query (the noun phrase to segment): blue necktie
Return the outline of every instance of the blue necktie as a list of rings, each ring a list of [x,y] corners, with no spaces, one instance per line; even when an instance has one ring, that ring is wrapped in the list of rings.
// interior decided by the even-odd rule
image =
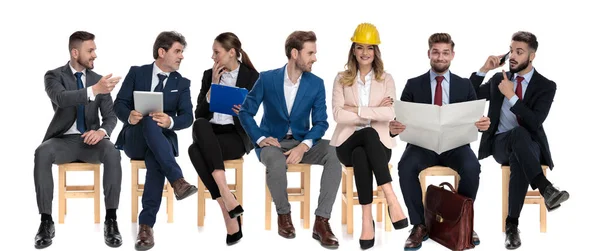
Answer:
[[[164,81],[167,77],[165,74],[159,73],[157,75],[159,79],[159,82],[157,86],[155,87],[154,92],[161,92],[163,91]]]
[[[77,118],[76,125],[78,130],[83,134],[86,130],[85,121],[85,117],[84,113],[85,107],[82,103],[77,106]],[[81,76],[82,78],[83,73],[81,72],[76,72],[75,75],[77,79],[77,82],[78,90],[84,88]]]

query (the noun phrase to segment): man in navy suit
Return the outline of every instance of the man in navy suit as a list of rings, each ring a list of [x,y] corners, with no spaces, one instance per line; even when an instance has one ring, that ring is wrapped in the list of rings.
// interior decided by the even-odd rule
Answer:
[[[459,194],[475,199],[479,184],[480,164],[469,144],[458,147],[439,154],[412,144],[408,144],[398,164],[400,185],[413,228],[405,244],[405,250],[416,250],[420,248],[423,241],[428,238],[428,231],[425,225],[422,192],[418,176],[421,171],[429,167],[437,165],[447,166],[457,171],[461,178],[458,187]],[[440,106],[450,104],[476,100],[476,94],[469,80],[453,74],[449,71],[450,64],[454,56],[454,43],[450,35],[446,33],[435,33],[429,37],[429,54],[431,69],[423,75],[408,80],[401,96],[401,101],[438,105]],[[390,135],[395,136],[403,131],[406,127],[400,121],[390,121]],[[481,131],[486,131],[490,123],[488,117],[483,117],[473,124]],[[473,232],[474,243],[478,246],[479,240],[477,234]]]
[[[329,140],[321,139],[328,127],[324,85],[323,80],[310,72],[312,65],[316,60],[316,35],[311,31],[295,31],[286,38],[285,47],[288,63],[281,68],[260,73],[259,77],[253,88],[246,98],[239,113],[240,122],[252,140],[257,145],[256,152],[260,160],[266,167],[266,182],[274,201],[278,215],[278,234],[286,238],[295,238],[295,230],[291,220],[290,205],[288,201],[286,169],[288,164],[306,163],[324,166],[321,181],[321,188],[313,231],[313,238],[318,239],[323,247],[337,248],[339,244],[328,223],[341,178],[341,165],[336,155],[335,148],[329,145]],[[259,128],[254,118],[261,103],[263,104],[263,117]],[[311,118],[313,127],[309,126]]]
[[[148,250],[154,246],[153,232],[152,228],[156,220],[156,215],[160,207],[165,176],[173,188],[178,201],[197,192],[197,188],[185,181],[180,167],[174,158],[178,155],[178,143],[175,131],[190,127],[193,121],[192,106],[190,94],[190,80],[183,77],[177,71],[183,58],[183,52],[186,45],[185,39],[181,34],[174,32],[163,32],[158,35],[153,48],[154,63],[146,65],[131,67],[115,100],[114,108],[118,118],[124,125],[119,135],[115,145],[118,149],[122,149],[132,159],[144,160],[147,168],[144,191],[142,197],[143,208],[139,216],[139,230],[135,246],[136,250]],[[133,98],[133,91],[151,91],[163,93],[163,112],[153,112],[146,116],[135,110]]]
[[[510,73],[497,73],[489,79],[488,83],[482,84],[487,72],[503,65],[501,61],[502,56],[489,56],[485,63],[478,72],[473,73],[470,79],[480,99],[486,99],[490,101],[488,113],[491,119],[491,129],[482,134],[479,152],[479,160],[492,155],[497,162],[503,165],[510,165],[510,178],[508,192],[508,215],[505,221],[505,248],[513,250],[522,246],[518,226],[518,220],[527,192],[529,184],[533,189],[538,189],[543,197],[548,211],[556,209],[569,198],[569,193],[555,188],[546,178],[541,168],[542,164],[553,167],[548,141],[543,127],[543,123],[548,115],[556,92],[556,83],[543,76],[533,67],[532,62],[535,58],[538,45],[537,37],[529,32],[520,31],[513,34],[510,48],[509,67]]]

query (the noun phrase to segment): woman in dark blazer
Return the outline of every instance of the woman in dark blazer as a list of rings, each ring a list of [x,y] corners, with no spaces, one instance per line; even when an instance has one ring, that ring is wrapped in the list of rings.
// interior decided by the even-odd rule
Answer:
[[[205,71],[203,76],[201,90],[199,95],[195,112],[195,121],[193,125],[193,143],[189,148],[189,155],[192,163],[202,181],[209,191],[213,199],[217,201],[223,214],[227,230],[227,236],[226,241],[228,245],[237,243],[242,237],[240,217],[243,210],[236,198],[230,191],[225,176],[224,161],[241,158],[253,149],[253,145],[241,125],[237,116],[211,112],[209,108],[210,104],[210,88],[212,84],[234,86],[251,90],[259,75],[245,52],[241,49],[241,42],[235,34],[228,32],[219,35],[215,38],[212,48],[213,52],[212,57],[214,64],[212,68]],[[241,104],[232,106],[233,113],[238,114]]]

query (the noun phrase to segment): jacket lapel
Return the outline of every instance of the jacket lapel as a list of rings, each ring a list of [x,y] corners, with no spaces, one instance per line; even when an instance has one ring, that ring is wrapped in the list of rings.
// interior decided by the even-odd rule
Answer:
[[[64,67],[63,72],[62,70],[63,77],[66,81],[65,82],[65,89],[68,90],[77,90],[77,87],[76,78],[69,65],[69,63],[67,63]]]
[[[423,92],[425,95],[424,103],[428,104],[432,104],[432,99],[431,97],[432,93],[430,80],[429,75],[429,71],[423,75],[422,76],[422,81],[421,79]]]
[[[539,80],[539,76],[540,74],[536,71],[534,69],[534,72],[525,92],[525,96],[523,97],[523,101],[526,101],[530,99],[532,95],[536,92],[535,89],[537,89]]]
[[[236,83],[236,87],[242,88],[246,88],[247,84],[246,82],[243,82],[244,80],[249,79],[248,76],[248,70],[244,65],[240,63],[239,65],[239,69],[237,78]]]
[[[357,80],[355,78],[354,83],[350,88],[351,92],[352,92],[352,96],[354,99],[354,103],[356,106],[360,106],[359,92],[358,88],[358,84],[359,84]]]
[[[284,91],[284,85],[285,71],[286,67],[285,66],[281,68],[280,68],[274,76],[275,79],[271,82],[273,83],[276,94],[278,96],[281,109],[283,109],[283,113],[289,118],[289,114],[287,108]]]
[[[461,93],[459,89],[460,85],[458,85],[458,83],[460,80],[458,77],[450,72],[449,89],[449,102],[450,104],[458,102],[458,98],[460,93]]]
[[[171,72],[168,77],[165,85],[163,88],[163,93],[168,92],[171,90],[177,89],[177,85],[179,80],[179,76],[178,76],[177,72]]]
[[[309,80],[306,79],[308,74],[302,73],[302,77],[300,80],[298,89],[291,111],[292,115],[294,111],[295,111],[302,101],[302,100],[305,95],[308,88],[310,88],[310,84]]]
[[[143,81],[142,81],[144,89],[144,91],[154,91],[152,90],[151,89],[153,76],[152,75],[153,71],[154,63],[151,64],[144,67],[146,67],[144,70],[144,74],[142,74]]]
[[[386,88],[384,87],[382,82],[377,81],[374,72],[371,80],[371,84],[369,88],[369,106],[377,106],[380,104],[376,101],[379,101],[383,98],[376,98],[380,95],[379,90],[384,91],[383,88]],[[357,104],[359,104],[359,100],[357,98]]]

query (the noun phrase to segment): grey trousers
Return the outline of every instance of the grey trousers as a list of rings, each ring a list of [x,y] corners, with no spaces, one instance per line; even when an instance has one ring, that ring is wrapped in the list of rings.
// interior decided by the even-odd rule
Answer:
[[[320,183],[320,194],[318,200],[318,206],[314,214],[329,219],[341,180],[341,164],[337,157],[335,147],[329,145],[329,140],[319,140],[309,151],[305,153],[300,163],[319,165],[323,165],[323,170]],[[260,155],[261,162],[266,166],[266,182],[273,199],[278,214],[285,214],[290,213],[290,205],[288,200],[287,187],[287,171],[286,157],[283,153],[297,146],[300,142],[296,140],[284,140],[280,142],[281,148],[269,146],[262,149]]]
[[[104,163],[103,184],[105,205],[106,209],[117,209],[118,207],[121,188],[122,173],[120,152],[116,149],[111,141],[107,139],[103,139],[95,145],[86,145],[80,135],[66,135],[62,137],[50,139],[44,142],[36,149],[34,157],[34,179],[38,209],[40,214],[52,214],[53,187],[52,164],[60,164],[69,163],[78,160],[88,163]]]

